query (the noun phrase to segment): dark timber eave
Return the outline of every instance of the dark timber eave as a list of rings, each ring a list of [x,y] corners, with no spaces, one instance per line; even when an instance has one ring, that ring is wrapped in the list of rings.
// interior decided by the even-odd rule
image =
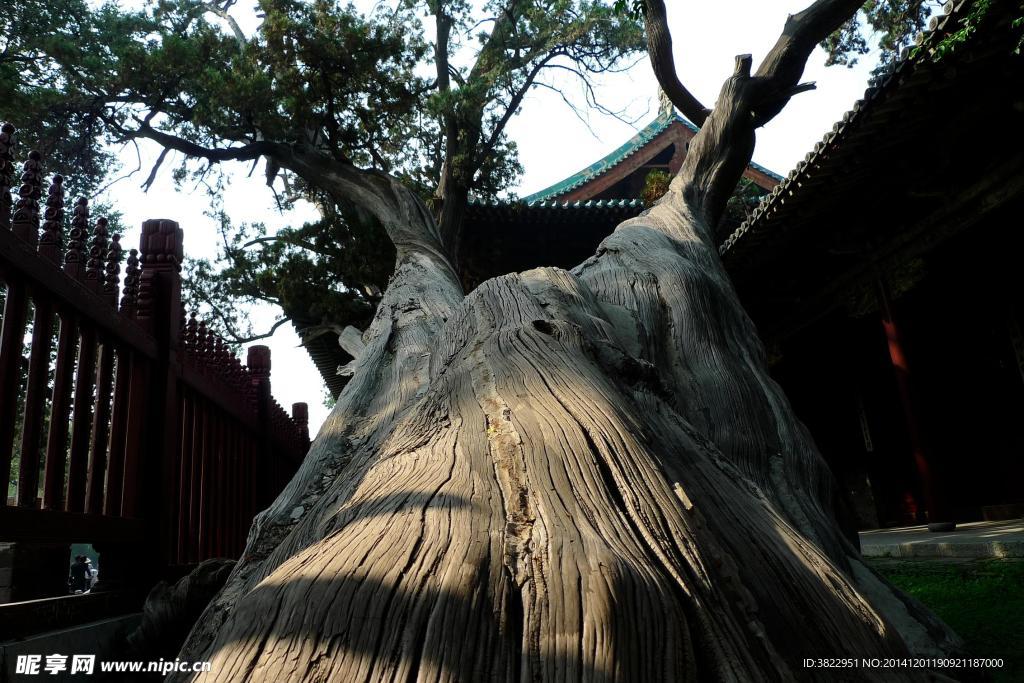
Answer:
[[[939,58],[936,49],[942,39],[962,28],[971,4],[946,5],[946,14],[932,19],[931,31],[893,67],[872,82],[864,96],[720,247],[724,262],[747,309],[767,340],[785,338],[844,303],[853,291],[978,223],[982,216],[1024,203],[1024,58],[1014,52],[1021,31],[1011,29],[1013,3],[994,5],[967,40]]]

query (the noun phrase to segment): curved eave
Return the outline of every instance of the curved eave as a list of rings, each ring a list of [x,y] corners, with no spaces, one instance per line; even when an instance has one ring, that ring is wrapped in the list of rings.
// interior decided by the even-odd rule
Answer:
[[[527,196],[522,200],[529,205],[550,200],[567,193],[610,171],[641,149],[657,136],[669,128],[674,122],[678,122],[696,133],[699,129],[684,118],[675,113],[666,115],[662,114],[622,145],[604,157],[569,177],[540,191]],[[762,171],[774,175],[767,171]]]
[[[915,48],[904,48],[897,62],[889,65],[884,72],[871,79],[863,97],[838,121],[789,173],[754,209],[747,220],[725,239],[719,249],[722,255],[739,250],[738,245],[749,240],[750,236],[769,231],[774,221],[783,213],[799,201],[801,187],[808,177],[820,172],[822,166],[842,155],[844,140],[860,132],[874,110],[895,89],[913,77],[919,65],[930,60],[937,43],[955,28],[960,17],[971,4],[968,0],[949,2],[930,20],[928,33],[918,34]]]
[[[610,199],[567,202],[548,200],[530,201],[529,197],[524,199],[511,201],[470,199],[469,204],[474,213],[481,213],[497,211],[504,213],[512,213],[526,211],[533,213],[542,212],[549,212],[556,213],[571,210],[589,210],[593,211],[623,209],[643,209],[643,202],[639,199]]]

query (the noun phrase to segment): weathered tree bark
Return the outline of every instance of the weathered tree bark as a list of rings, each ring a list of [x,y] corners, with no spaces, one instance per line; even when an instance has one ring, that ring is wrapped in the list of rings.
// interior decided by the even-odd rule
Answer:
[[[834,518],[835,483],[811,439],[766,371],[764,351],[718,259],[714,229],[727,197],[751,154],[755,127],[775,114],[798,87],[808,24],[820,31],[818,5],[791,19],[781,40],[754,77],[742,57],[667,194],[652,210],[619,226],[591,258],[571,271],[547,268],[495,278],[463,297],[438,232],[421,206],[396,190],[409,223],[386,225],[399,247],[398,265],[348,384],[296,478],[255,523],[237,569],[190,636],[181,658],[213,661],[203,681],[653,681],[815,679],[820,671],[801,668],[804,657],[950,656],[961,642],[923,607],[894,589],[864,564]],[[899,680],[935,677],[922,669],[848,669],[844,679]]]

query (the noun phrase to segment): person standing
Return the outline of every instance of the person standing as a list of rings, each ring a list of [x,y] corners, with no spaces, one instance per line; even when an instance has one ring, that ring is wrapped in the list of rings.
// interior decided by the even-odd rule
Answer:
[[[84,555],[78,555],[71,567],[68,582],[69,592],[74,593],[85,593],[90,590],[92,576],[89,558]]]

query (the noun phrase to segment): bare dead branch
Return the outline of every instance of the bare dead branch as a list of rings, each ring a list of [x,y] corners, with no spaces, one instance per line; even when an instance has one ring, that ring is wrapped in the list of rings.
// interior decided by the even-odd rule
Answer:
[[[158,171],[170,151],[169,147],[163,147],[147,178],[140,186],[144,192],[148,192],[155,180]]]
[[[662,89],[675,107],[681,111],[689,120],[699,127],[703,125],[710,112],[679,80],[674,62],[671,34],[668,28],[666,8],[663,0],[644,0],[642,7],[646,28],[648,53],[654,73]]]
[[[730,195],[752,156],[755,130],[769,121],[783,109],[793,95],[812,89],[813,83],[799,83],[806,61],[816,46],[858,10],[863,0],[818,0],[802,12],[788,17],[782,33],[755,73],[751,76],[752,60],[750,55],[738,55],[733,75],[725,81],[715,107],[692,142],[674,185],[675,192],[704,217],[710,230],[714,229]]]
[[[222,6],[216,2],[212,2],[203,6],[209,12],[216,15],[227,23],[233,34],[240,49],[244,49],[247,40],[239,25],[235,19],[229,14],[228,9],[235,4],[235,0],[226,0]]]
[[[253,246],[276,242],[285,242],[290,245],[296,246],[317,253],[325,253],[323,249],[319,249],[313,244],[307,241],[288,236],[271,235],[249,240],[238,248],[243,250]]]

